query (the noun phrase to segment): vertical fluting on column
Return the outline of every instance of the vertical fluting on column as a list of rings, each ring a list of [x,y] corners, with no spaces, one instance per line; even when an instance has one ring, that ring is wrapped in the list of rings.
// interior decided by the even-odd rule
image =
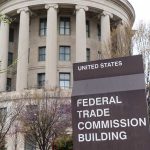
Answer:
[[[3,92],[1,91],[6,91],[7,79],[7,73],[8,57],[9,41],[9,23],[7,23],[3,21],[1,21],[0,28],[0,91]]]
[[[88,11],[88,7],[79,5],[76,5],[76,62],[82,62],[86,61],[86,12],[84,11]]]
[[[111,56],[111,37],[110,22],[110,18],[114,16],[108,12],[104,11],[103,12],[101,15],[101,54],[103,59],[110,58]]]
[[[47,10],[47,29],[46,46],[46,63],[45,80],[45,87],[51,89],[49,88],[53,88],[57,86],[57,11],[58,5],[56,4],[48,4],[44,7],[49,10]]]
[[[19,91],[23,90],[27,88],[27,82],[28,66],[28,59],[29,43],[29,11],[28,7],[24,7],[26,8],[19,9],[17,12],[18,13],[20,13],[20,17],[19,34],[18,51],[18,56],[17,71],[16,86],[16,90]]]

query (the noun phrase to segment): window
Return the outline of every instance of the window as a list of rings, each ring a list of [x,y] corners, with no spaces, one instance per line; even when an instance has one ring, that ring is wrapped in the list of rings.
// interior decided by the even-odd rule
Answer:
[[[37,119],[38,115],[38,109],[39,111],[38,106],[39,105],[34,105],[36,104],[32,105],[26,105],[26,115],[28,122],[30,122],[34,121],[34,123]],[[34,136],[33,136],[29,133],[25,135],[25,150],[36,150],[36,142],[34,138]]]
[[[70,18],[68,17],[60,17],[59,31],[60,35],[70,35]]]
[[[5,106],[4,108],[0,108],[0,124],[4,123],[6,121],[7,115],[7,108]]]
[[[97,24],[97,26],[98,38],[100,41],[101,37],[101,28],[100,24]]]
[[[38,106],[36,105],[27,105],[26,108],[27,116],[28,118],[26,119],[28,119],[31,120],[29,119],[33,120],[37,120],[38,110]]]
[[[90,49],[88,47],[86,50],[86,61],[90,61]]]
[[[90,37],[90,23],[87,19],[86,24],[86,33],[87,37]]]
[[[41,88],[45,85],[45,73],[38,73],[37,81],[38,83],[38,87]]]
[[[6,89],[7,91],[11,91],[11,85],[12,81],[11,78],[7,78],[7,85]]]
[[[12,28],[10,28],[9,33],[9,42],[14,42],[14,29]]]
[[[60,88],[64,89],[68,89],[70,86],[70,73],[59,73],[59,82]]]
[[[31,135],[25,135],[25,150],[36,150],[36,143],[35,139],[33,139]]]
[[[45,55],[46,47],[39,47],[39,51],[38,58],[39,61],[45,61]]]
[[[34,113],[35,115],[38,110],[38,106],[36,105],[26,105],[26,108],[27,112],[33,114]]]
[[[12,64],[13,62],[13,54],[14,53],[10,52],[8,54],[8,66]]]
[[[41,18],[40,21],[40,27],[39,32],[40,36],[46,36],[47,28],[47,19],[45,18]]]
[[[30,47],[28,50],[28,64],[30,60]]]
[[[2,139],[1,144],[1,150],[7,150],[5,146],[6,142],[5,139]]]
[[[70,53],[71,53],[70,50],[70,46],[60,46],[59,51],[59,60],[62,61],[70,61],[70,56],[71,58]]]

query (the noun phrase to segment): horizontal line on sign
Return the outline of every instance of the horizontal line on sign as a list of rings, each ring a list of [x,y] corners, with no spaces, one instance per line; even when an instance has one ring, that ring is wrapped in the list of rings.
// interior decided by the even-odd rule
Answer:
[[[72,96],[84,95],[95,94],[110,93],[114,92],[129,91],[136,90],[145,89],[144,76],[143,72],[142,74],[127,75],[123,76],[112,77],[104,78],[92,79],[86,80],[74,81],[73,87]]]

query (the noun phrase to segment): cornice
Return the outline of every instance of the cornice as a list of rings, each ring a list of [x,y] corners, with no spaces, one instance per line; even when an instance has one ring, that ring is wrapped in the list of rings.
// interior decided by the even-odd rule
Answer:
[[[131,20],[132,24],[134,23],[135,19],[135,11],[133,7],[129,1],[127,0],[110,0],[112,1],[116,4],[123,8],[126,12]]]
[[[62,5],[67,4],[74,5],[74,7],[77,5],[82,5],[83,7],[87,7],[91,10],[94,9],[99,11],[99,9],[109,11],[107,12],[113,13],[110,11],[113,11],[115,16],[115,14],[126,22],[128,22],[131,24],[133,24],[135,19],[135,12],[131,4],[126,0],[81,0],[83,1],[79,0],[0,0],[0,13],[7,14],[8,12],[11,16],[11,13],[14,12],[14,13],[23,6],[24,7],[33,7],[37,5],[45,7],[44,6],[47,4],[60,4],[58,5],[64,4]]]

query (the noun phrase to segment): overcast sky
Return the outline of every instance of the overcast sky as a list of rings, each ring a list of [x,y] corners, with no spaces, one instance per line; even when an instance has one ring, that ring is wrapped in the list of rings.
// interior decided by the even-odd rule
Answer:
[[[142,20],[147,23],[150,23],[150,0],[128,0],[133,6],[135,10],[136,14],[136,20],[135,24],[136,24],[140,21]]]

